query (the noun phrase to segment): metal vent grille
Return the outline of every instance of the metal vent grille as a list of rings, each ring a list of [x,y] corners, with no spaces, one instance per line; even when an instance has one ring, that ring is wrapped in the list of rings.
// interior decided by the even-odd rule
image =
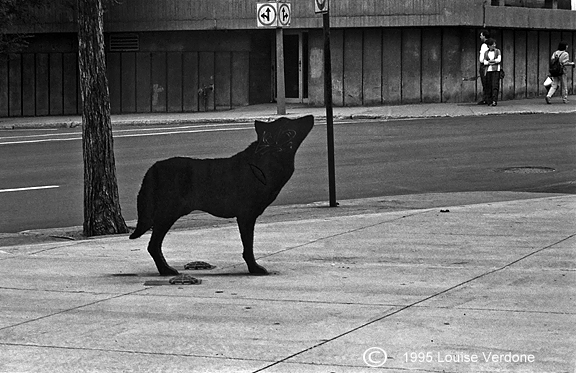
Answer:
[[[109,38],[109,50],[113,52],[124,51],[139,51],[139,34],[111,34]]]

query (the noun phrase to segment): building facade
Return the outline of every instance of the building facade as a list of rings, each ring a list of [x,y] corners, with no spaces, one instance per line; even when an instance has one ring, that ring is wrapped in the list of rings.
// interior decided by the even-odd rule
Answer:
[[[568,43],[572,61],[576,38],[576,0],[415,0],[393,1],[371,0],[334,0],[330,3],[333,100],[335,105],[346,106],[414,103],[425,102],[474,102],[481,95],[481,84],[476,77],[478,69],[479,31],[483,28],[490,30],[502,51],[503,67],[506,72],[501,91],[502,100],[542,96],[546,92],[542,84],[547,74],[549,58],[561,40]],[[185,112],[220,110],[246,105],[273,101],[275,92],[275,29],[257,28],[256,0],[125,0],[107,10],[105,21],[107,63],[112,113]],[[35,34],[29,47],[20,54],[7,60],[0,60],[0,116],[72,115],[81,113],[77,57],[76,26],[74,16],[55,7],[54,13],[45,15],[47,21],[32,25],[23,25],[17,30]],[[285,78],[287,101],[323,105],[323,47],[322,16],[314,14],[314,0],[292,0],[292,22],[284,31]],[[574,74],[571,69],[568,81],[570,94],[574,92]]]

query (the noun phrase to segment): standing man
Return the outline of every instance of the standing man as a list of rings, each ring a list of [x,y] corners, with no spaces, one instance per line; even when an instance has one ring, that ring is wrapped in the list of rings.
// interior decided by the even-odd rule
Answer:
[[[479,54],[479,74],[483,89],[483,99],[478,102],[478,105],[491,105],[490,97],[492,92],[489,92],[488,83],[486,79],[486,73],[487,67],[484,62],[485,54],[489,49],[485,41],[490,38],[490,34],[487,30],[483,29],[480,33],[480,39],[482,43]]]

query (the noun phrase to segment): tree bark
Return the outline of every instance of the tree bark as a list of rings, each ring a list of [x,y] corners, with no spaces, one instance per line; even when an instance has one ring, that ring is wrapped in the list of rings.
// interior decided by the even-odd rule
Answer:
[[[103,27],[103,9],[101,0],[77,0],[78,23],[79,61],[80,80],[83,109],[82,109],[84,177],[84,219],[83,230],[85,236],[91,236],[107,234],[126,233],[128,229],[121,213],[116,173],[110,112],[110,103],[105,61]]]

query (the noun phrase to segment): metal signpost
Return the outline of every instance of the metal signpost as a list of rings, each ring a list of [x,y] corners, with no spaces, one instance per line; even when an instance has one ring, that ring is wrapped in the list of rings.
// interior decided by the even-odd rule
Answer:
[[[324,97],[326,109],[327,133],[328,157],[329,187],[329,207],[335,207],[339,206],[336,200],[335,163],[334,150],[333,104],[332,99],[332,84],[331,61],[330,34],[329,0],[314,0],[315,6],[315,12],[323,15],[324,52]]]
[[[286,115],[285,81],[284,74],[284,58],[283,35],[283,27],[289,26],[291,21],[291,4],[282,2],[275,2],[271,3],[257,3],[257,21],[258,27],[272,27],[276,28],[276,87],[277,109],[277,115]]]

